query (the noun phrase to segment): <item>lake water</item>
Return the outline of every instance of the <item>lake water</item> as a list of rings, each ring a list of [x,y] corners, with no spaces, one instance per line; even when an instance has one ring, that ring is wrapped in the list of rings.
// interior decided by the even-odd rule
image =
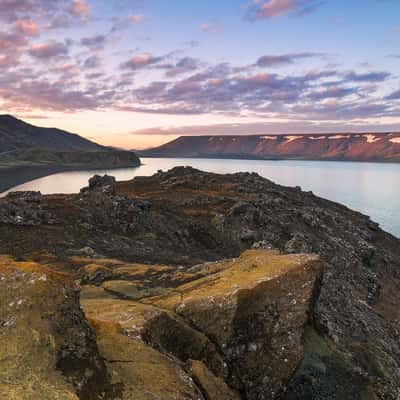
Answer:
[[[115,170],[109,171],[105,170],[70,172],[60,173],[35,180],[16,187],[11,190],[40,190],[43,194],[64,193],[76,193],[87,184],[88,179],[93,175],[107,173],[114,176],[119,180],[128,180],[136,176],[145,176],[154,174],[158,169],[167,170],[175,166],[188,165],[207,171],[220,173],[247,172],[255,172],[279,184],[290,186],[301,186],[303,190],[311,190],[317,195],[344,204],[353,209],[368,215],[385,229],[400,238],[400,164],[358,163],[353,162],[281,161],[211,159],[151,158],[142,158],[142,167]]]

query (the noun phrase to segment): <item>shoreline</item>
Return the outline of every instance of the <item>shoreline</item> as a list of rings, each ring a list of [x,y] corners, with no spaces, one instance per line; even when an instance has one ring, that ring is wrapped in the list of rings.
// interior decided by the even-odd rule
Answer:
[[[32,166],[0,167],[0,196],[5,192],[15,187],[34,180],[59,173],[65,172],[107,170],[115,170],[133,167],[130,165],[115,167],[91,166],[93,167],[85,166],[72,166],[50,165],[34,165]],[[136,166],[132,166],[138,168],[143,164]]]
[[[232,160],[259,161],[289,161],[332,162],[366,163],[383,164],[400,164],[400,160],[393,160],[371,159],[351,159],[329,158],[300,158],[270,157],[262,157],[250,156],[242,155],[244,156],[230,155],[170,155],[144,154],[139,151],[137,155],[142,158],[165,158],[169,159],[173,158],[186,159],[206,159],[219,160],[217,159],[226,160]]]

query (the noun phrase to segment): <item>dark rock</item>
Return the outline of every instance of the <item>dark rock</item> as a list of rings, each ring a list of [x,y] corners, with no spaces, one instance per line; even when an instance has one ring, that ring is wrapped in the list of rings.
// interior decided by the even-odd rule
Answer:
[[[107,175],[102,176],[96,175],[95,175],[89,179],[89,185],[87,188],[83,188],[80,193],[84,193],[90,191],[100,191],[103,193],[105,193],[113,195],[115,194],[116,186],[116,181],[115,177]]]
[[[326,398],[342,399],[346,390],[350,399],[354,392],[371,394],[370,398],[397,398],[400,378],[400,332],[397,324],[400,319],[400,240],[381,230],[370,218],[336,203],[319,198],[311,194],[277,185],[254,174],[245,173],[226,175],[211,174],[188,168],[176,168],[150,177],[138,177],[128,182],[117,183],[115,195],[111,196],[97,189],[81,195],[46,196],[37,204],[8,198],[0,199],[0,253],[29,258],[38,252],[49,252],[62,261],[72,251],[89,246],[98,254],[128,262],[179,265],[188,268],[194,265],[238,256],[257,242],[265,243],[284,252],[316,252],[326,264],[319,291],[315,295],[310,324],[318,337],[305,351],[305,359],[324,359],[322,368],[320,363],[301,364],[292,383],[292,393],[296,393],[297,383],[301,393],[310,393],[311,398],[323,398],[321,388],[341,387],[343,377],[348,376],[346,382],[355,382],[352,390],[346,384],[336,397],[330,388]],[[28,210],[35,210],[34,217],[22,217],[22,221],[33,224],[23,229],[16,218],[26,205]],[[323,356],[325,342],[335,347],[334,357]],[[73,262],[64,267],[72,273],[76,273],[76,266]],[[244,232],[252,232],[250,240],[242,240]],[[50,220],[60,222],[50,225]]]

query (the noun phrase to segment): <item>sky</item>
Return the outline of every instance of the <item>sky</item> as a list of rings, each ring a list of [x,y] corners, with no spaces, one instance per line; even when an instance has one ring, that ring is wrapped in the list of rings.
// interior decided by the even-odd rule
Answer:
[[[103,144],[132,149],[141,149],[162,144],[180,135],[229,134],[270,134],[400,130],[400,0],[61,0],[0,0],[0,113],[12,114],[36,125],[60,128],[74,132]]]

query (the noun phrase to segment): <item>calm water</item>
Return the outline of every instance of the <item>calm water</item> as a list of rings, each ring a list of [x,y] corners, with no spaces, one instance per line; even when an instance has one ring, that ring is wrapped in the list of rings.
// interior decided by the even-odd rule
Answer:
[[[202,170],[221,173],[229,173],[242,171],[255,172],[280,184],[290,186],[301,186],[303,190],[312,190],[315,194],[328,199],[339,202],[370,216],[374,220],[380,223],[384,229],[400,237],[400,164],[357,163],[349,162],[288,161],[230,160],[208,159],[179,159],[145,158],[141,160],[144,165],[138,168],[132,168],[109,171],[105,170],[61,173],[35,180],[16,187],[11,190],[40,190],[43,194],[64,193],[74,193],[86,185],[89,178],[96,173],[101,174],[108,173],[114,176],[119,180],[128,180],[139,175],[151,175],[160,169],[166,170],[179,165],[189,165]]]

